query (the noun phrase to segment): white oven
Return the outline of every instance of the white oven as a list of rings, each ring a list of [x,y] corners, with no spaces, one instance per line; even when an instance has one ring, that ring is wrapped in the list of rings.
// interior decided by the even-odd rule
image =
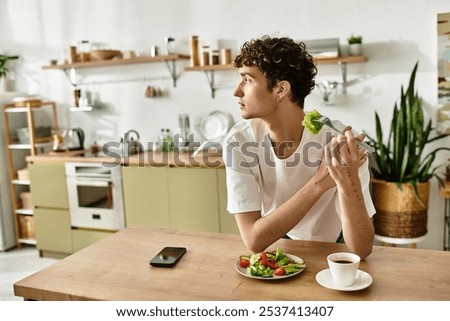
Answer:
[[[65,166],[71,223],[72,227],[113,230],[118,230],[125,227],[121,174],[120,166],[112,167],[104,167],[96,163],[66,163]]]

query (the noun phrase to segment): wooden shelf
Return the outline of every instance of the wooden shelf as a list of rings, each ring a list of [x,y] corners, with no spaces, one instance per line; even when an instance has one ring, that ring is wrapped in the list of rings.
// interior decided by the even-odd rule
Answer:
[[[180,54],[173,54],[169,55],[161,55],[153,57],[147,56],[136,57],[127,59],[120,58],[118,59],[100,60],[96,60],[85,62],[80,62],[69,64],[51,65],[43,66],[42,69],[52,70],[50,69],[59,70],[64,70],[72,85],[76,88],[78,85],[76,81],[76,70],[91,68],[97,68],[138,64],[142,64],[163,62],[165,63],[173,81],[173,86],[176,87],[176,81],[178,76],[176,72],[176,62],[180,60],[189,60],[191,56]]]
[[[7,113],[23,113],[28,112],[28,111],[30,107],[33,111],[36,110],[40,109],[45,106],[50,105],[54,102],[43,101],[45,102],[41,102],[39,106],[32,105],[28,107],[16,107],[14,103],[9,103],[5,104],[5,109],[3,110]]]
[[[31,149],[36,148],[45,147],[52,143],[51,141],[47,139],[45,142],[41,142],[33,144],[34,145],[28,144],[23,144],[19,143],[15,144],[9,144],[8,147],[10,149]]]
[[[341,57],[333,58],[316,58],[315,61],[316,61],[318,65],[323,64],[332,64],[353,63],[360,63],[367,62],[367,60],[368,60],[366,56],[339,56]]]
[[[21,208],[19,208],[15,210],[16,214],[23,215],[27,215],[32,216],[33,214],[33,209]]]
[[[9,178],[11,189],[11,197],[13,206],[13,210],[17,247],[20,248],[22,244],[36,244],[35,239],[23,238],[23,236],[34,235],[33,225],[34,213],[33,209],[27,208],[21,208],[21,202],[18,201],[20,193],[24,191],[29,191],[30,187],[30,180],[24,180],[18,179],[17,173],[20,168],[16,168],[20,165],[15,162],[15,157],[16,150],[28,150],[25,154],[34,156],[39,153],[39,148],[52,144],[52,137],[48,136],[44,137],[35,137],[35,122],[34,113],[45,107],[51,109],[53,117],[52,129],[57,131],[58,127],[56,104],[53,102],[40,102],[40,104],[35,106],[36,102],[31,100],[24,103],[24,107],[18,107],[13,103],[7,103],[3,105],[4,119],[4,126],[6,134],[6,142],[8,161]],[[22,144],[11,136],[11,130],[17,128],[13,126],[11,128],[9,118],[15,113],[23,113],[22,117],[26,119],[28,129],[29,143]],[[24,233],[23,228],[25,225],[31,234]],[[24,224],[24,216],[26,219]]]
[[[229,64],[225,65],[217,65],[197,66],[191,66],[185,67],[185,71],[220,71],[231,70],[236,69],[233,64]]]
[[[20,185],[30,185],[30,180],[23,180],[17,179],[13,179],[12,182],[13,184]]]
[[[154,57],[144,56],[126,59],[122,59],[96,60],[85,62],[80,62],[69,64],[51,65],[43,66],[42,69],[53,69],[62,70],[74,68],[75,69],[92,68],[112,66],[128,65],[133,64],[153,63],[158,62],[172,61],[181,60],[186,60],[191,59],[189,55],[174,54],[172,55],[162,55]]]
[[[368,61],[367,56],[342,56],[335,58],[315,58],[317,65],[326,64],[336,64],[341,65],[342,71],[341,69],[343,79],[342,83],[343,87],[343,92],[346,93],[347,83],[347,63],[363,63]],[[217,89],[215,82],[215,71],[227,71],[236,69],[233,64],[228,64],[226,65],[218,65],[196,66],[191,66],[185,67],[185,71],[200,71],[205,72],[211,91],[212,98],[215,98],[215,93]]]
[[[34,239],[24,239],[22,238],[18,240],[21,244],[36,245],[36,240]]]
[[[325,64],[330,64],[353,63],[362,63],[368,60],[366,56],[343,56],[335,58],[316,58],[315,60],[318,65]],[[229,64],[225,65],[218,65],[196,66],[189,66],[185,67],[185,71],[218,71],[231,70],[236,69],[233,64]]]

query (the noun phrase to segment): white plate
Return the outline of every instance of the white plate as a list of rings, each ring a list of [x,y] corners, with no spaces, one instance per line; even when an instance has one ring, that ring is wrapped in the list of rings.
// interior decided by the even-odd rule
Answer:
[[[255,279],[268,280],[276,280],[288,278],[292,277],[298,274],[304,270],[304,268],[300,270],[297,272],[287,275],[279,276],[273,275],[272,277],[268,277],[254,276],[248,273],[246,268],[241,267],[239,264],[239,260],[235,263],[235,268],[237,272],[244,276]],[[304,262],[302,259],[296,256],[289,254],[284,254],[296,262]]]
[[[199,130],[202,136],[208,140],[219,140],[224,138],[233,125],[233,120],[231,115],[227,113],[220,111],[213,111],[207,116],[202,118],[199,126]]]
[[[373,281],[372,277],[368,273],[358,269],[354,284],[350,286],[345,287],[343,286],[339,286],[335,285],[331,275],[330,269],[326,269],[319,272],[316,276],[316,281],[321,285],[327,288],[342,291],[356,291],[364,289],[370,286]]]

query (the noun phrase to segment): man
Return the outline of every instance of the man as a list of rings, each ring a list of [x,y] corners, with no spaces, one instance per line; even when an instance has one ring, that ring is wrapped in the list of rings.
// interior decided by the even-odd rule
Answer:
[[[225,139],[224,158],[226,164],[228,197],[228,211],[234,215],[243,240],[248,248],[254,252],[263,251],[274,242],[285,236],[295,239],[326,241],[336,241],[341,232],[349,249],[364,259],[371,253],[374,231],[370,217],[375,213],[369,192],[369,174],[367,156],[357,145],[355,139],[362,140],[363,136],[355,138],[351,130],[346,130],[344,135],[332,138],[330,143],[325,147],[331,137],[324,127],[316,136],[308,132],[302,124],[304,117],[304,100],[314,87],[314,78],[317,72],[313,59],[306,51],[303,43],[297,43],[288,38],[273,38],[265,36],[260,39],[252,40],[244,44],[234,63],[239,70],[240,81],[234,93],[238,100],[241,114],[244,120],[235,125]]]

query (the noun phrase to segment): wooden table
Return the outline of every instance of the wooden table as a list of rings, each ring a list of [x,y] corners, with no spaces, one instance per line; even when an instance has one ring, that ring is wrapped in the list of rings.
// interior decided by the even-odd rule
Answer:
[[[215,300],[382,300],[450,300],[450,253],[442,251],[383,247],[375,246],[372,254],[360,264],[360,269],[370,273],[374,280],[371,286],[363,290],[352,292],[342,292],[321,287],[315,280],[316,274],[327,267],[326,257],[329,253],[348,250],[344,244],[307,241],[280,240],[268,249],[279,246],[286,252],[303,258],[308,266],[303,272],[291,278],[276,281],[256,280],[238,274],[235,270],[235,265],[240,255],[249,253],[239,236],[222,234],[147,228],[127,228],[80,251],[14,284],[14,295],[33,300],[133,300],[194,300],[198,301]],[[187,253],[174,268],[158,268],[149,266],[149,260],[165,246],[187,246]]]

